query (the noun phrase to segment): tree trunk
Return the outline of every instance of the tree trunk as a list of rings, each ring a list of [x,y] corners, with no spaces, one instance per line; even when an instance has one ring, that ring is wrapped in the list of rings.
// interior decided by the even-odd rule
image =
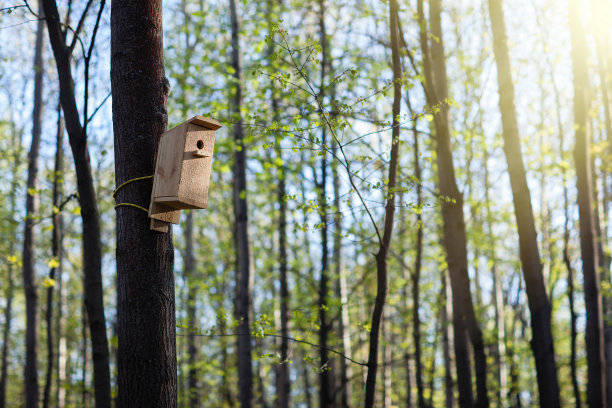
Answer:
[[[378,350],[380,331],[388,288],[387,275],[387,257],[390,247],[393,229],[395,208],[395,192],[397,180],[397,166],[399,155],[400,115],[402,86],[401,82],[402,74],[399,45],[398,8],[396,0],[390,0],[389,6],[390,36],[392,55],[393,79],[392,134],[385,212],[382,238],[379,235],[379,249],[375,256],[377,272],[377,289],[374,308],[372,314],[372,321],[370,334],[365,397],[365,408],[372,408],[375,403],[375,394],[378,363]]]
[[[194,333],[197,333],[197,311],[196,307],[197,295],[198,279],[196,275],[195,258],[193,244],[194,239],[193,224],[193,213],[191,209],[186,213],[185,233],[185,254],[184,263],[185,277],[187,281],[187,307],[188,325],[190,329],[190,334],[187,338],[188,370],[188,397],[190,407],[199,407],[201,400],[200,380],[201,375],[198,369],[199,355],[198,351],[199,347],[198,341],[199,337]]]
[[[231,54],[231,65],[233,69],[233,79],[234,91],[230,103],[230,110],[235,121],[233,132],[235,146],[234,157],[234,196],[236,263],[237,282],[235,315],[238,323],[237,330],[237,342],[239,402],[242,408],[250,408],[253,404],[253,390],[250,323],[252,276],[252,270],[249,243],[246,173],[246,147],[244,143],[244,131],[241,112],[242,106],[242,80],[239,39],[239,23],[235,0],[230,0],[231,32],[232,49]]]
[[[105,320],[101,271],[101,262],[102,254],[100,224],[96,193],[91,170],[85,128],[87,121],[81,126],[76,100],[73,77],[71,70],[71,50],[66,44],[55,0],[42,0],[47,21],[47,27],[59,77],[60,99],[75,165],[83,231],[82,236],[84,280],[84,301],[87,311],[92,348],[96,408],[111,407],[110,386],[109,355]],[[104,0],[99,7],[104,8]]]
[[[342,258],[342,214],[340,208],[341,204],[340,193],[340,182],[336,160],[332,164],[332,173],[334,197],[334,224],[333,259],[337,284],[336,295],[340,301],[340,313],[339,332],[342,342],[342,350],[345,355],[352,356],[350,317],[348,307],[348,286],[346,274]],[[341,371],[340,375],[341,379],[341,389],[340,406],[343,408],[349,408],[351,404],[352,388],[352,367],[350,362],[345,359],[340,359]],[[337,155],[338,146],[335,140],[332,143],[332,153],[334,157]]]
[[[38,296],[35,269],[35,253],[36,237],[34,227],[38,211],[38,194],[37,190],[38,162],[42,128],[42,118],[43,104],[42,95],[44,67],[43,48],[43,40],[44,20],[38,20],[34,57],[34,102],[32,122],[32,135],[31,146],[28,158],[28,170],[26,198],[26,211],[22,260],[23,268],[23,276],[26,304],[26,347],[25,386],[26,408],[37,408],[39,403],[38,374],[38,352],[39,330]]]
[[[412,303],[413,307],[412,314],[413,319],[412,323],[414,348],[415,371],[417,390],[417,400],[419,408],[426,408],[424,393],[421,340],[420,303],[420,281],[422,261],[423,243],[423,223],[422,208],[423,204],[422,183],[422,178],[420,162],[420,152],[418,135],[418,131],[415,122],[412,129],[413,137],[413,147],[414,175],[416,179],[417,208],[416,219],[416,250],[414,262],[414,268],[410,277],[412,281]],[[410,103],[410,99],[407,95],[405,99],[412,117],[414,117],[414,112]]]
[[[289,353],[289,321],[290,317],[289,304],[290,295],[288,285],[287,225],[286,176],[288,167],[284,164],[282,149],[280,145],[282,138],[275,133],[276,153],[281,163],[278,167],[277,202],[279,207],[279,218],[278,233],[279,247],[280,325],[281,334],[280,343],[280,363],[276,368],[276,397],[275,404],[276,408],[289,408],[291,404],[291,387]],[[273,81],[271,81],[273,118],[275,122],[280,123],[280,111],[278,92]],[[267,19],[269,35],[273,35],[272,19],[278,17],[274,0],[267,0]],[[273,65],[274,44],[270,43],[268,50],[269,65]]]
[[[590,133],[588,113],[589,109],[588,94],[588,73],[586,49],[583,47],[586,42],[580,20],[580,4],[574,0],[569,0],[570,27],[572,38],[572,52],[574,96],[574,118],[575,140],[574,156],[576,169],[578,198],[580,237],[586,311],[586,344],[588,368],[587,403],[590,407],[602,407],[606,405],[606,396],[605,367],[602,306],[595,224],[593,193],[593,183],[591,169],[590,146]]]
[[[421,29],[420,37],[423,54],[427,101],[429,106],[438,105],[440,110],[434,117],[438,174],[438,186],[442,199],[442,212],[444,235],[444,244],[452,290],[454,341],[460,407],[474,406],[468,342],[468,334],[473,347],[477,386],[477,394],[476,407],[486,407],[489,403],[486,388],[486,361],[482,336],[474,312],[470,291],[470,285],[467,269],[467,247],[463,208],[463,198],[457,187],[454,173],[451,136],[452,132],[448,105],[446,101],[448,97],[448,90],[440,15],[440,0],[435,0],[430,3],[430,13],[431,33],[437,40],[431,42],[430,54],[422,2],[418,1],[418,10]]]
[[[9,233],[10,239],[8,247],[8,255],[12,258],[7,260],[7,283],[3,294],[6,301],[4,313],[4,324],[2,336],[2,345],[0,383],[0,408],[6,408],[6,395],[8,378],[10,339],[13,311],[12,307],[14,295],[14,268],[17,263],[15,252],[16,248],[18,223],[11,223]],[[12,123],[12,138],[11,145],[13,153],[13,161],[11,187],[9,200],[9,214],[12,219],[16,219],[17,215],[17,198],[19,182],[19,176],[18,172],[21,160],[20,154],[21,136],[14,128],[14,123]]]
[[[455,405],[454,382],[453,375],[452,377],[453,370],[452,363],[453,365],[452,353],[450,344],[454,342],[454,337],[453,328],[450,323],[452,316],[452,311],[451,304],[447,300],[452,296],[450,293],[450,288],[448,284],[449,276],[444,272],[441,278],[442,284],[442,296],[441,309],[443,352],[444,361],[445,385],[445,408],[453,408]]]
[[[489,11],[494,42],[494,50],[497,67],[500,97],[499,101],[502,118],[504,146],[513,194],[513,200],[519,235],[520,255],[531,316],[531,322],[533,339],[531,345],[535,359],[541,406],[557,407],[560,405],[558,384],[550,317],[551,307],[542,276],[542,268],[537,243],[537,238],[530,195],[526,179],[526,174],[522,158],[514,98],[514,89],[511,76],[509,56],[503,11],[501,2],[489,0]]]
[[[55,279],[58,274],[61,280],[61,212],[54,210],[60,208],[60,197],[62,193],[63,175],[62,176],[63,162],[63,121],[61,115],[61,106],[58,106],[58,121],[56,143],[56,149],[53,178],[53,191],[52,195],[53,215],[52,220],[53,224],[52,233],[52,260],[53,264],[50,269],[49,274],[50,281],[47,290],[47,303],[46,314],[47,336],[47,347],[48,351],[45,383],[43,403],[43,408],[48,408],[50,400],[53,369],[55,361],[53,314],[53,294],[55,286]]]
[[[118,390],[117,407],[177,407],[177,378],[174,277],[173,269],[174,253],[171,230],[167,233],[158,233],[150,231],[150,221],[144,212],[128,206],[117,207],[117,272]],[[111,12],[111,79],[113,102],[113,124],[114,132],[116,185],[135,178],[153,174],[157,147],[161,136],[167,125],[166,99],[169,92],[169,84],[164,75],[162,21],[162,0],[142,0],[125,2],[113,2]],[[118,191],[117,198],[118,203],[132,203],[148,207],[151,193],[151,182],[135,182]]]
[[[334,402],[332,396],[333,390],[332,381],[331,364],[328,352],[328,340],[331,324],[327,319],[329,282],[329,256],[327,202],[327,177],[328,173],[327,158],[327,153],[323,152],[320,158],[320,178],[316,184],[320,217],[321,251],[321,266],[318,293],[319,333],[319,357],[320,361],[319,380],[320,387],[319,392],[319,408],[327,408],[333,406]],[[318,99],[322,104],[325,96],[325,81],[328,69],[328,60],[329,54],[325,21],[326,15],[326,7],[325,0],[318,0],[319,10],[318,17],[321,52],[322,57],[320,62],[321,72]],[[327,130],[324,126],[321,133],[321,146],[326,146]],[[318,115],[326,115],[321,110]]]
[[[489,168],[488,166],[489,154],[487,143],[483,138],[482,149],[483,147],[485,200],[488,247],[488,257],[491,267],[491,272],[493,279],[493,292],[492,296],[495,313],[495,356],[497,371],[497,378],[499,386],[497,393],[500,406],[506,406],[508,393],[507,384],[507,379],[508,373],[506,361],[506,349],[505,344],[506,338],[504,306],[500,273],[497,267],[497,262],[495,248],[496,243],[493,231],[493,218],[491,210],[491,204],[489,192],[491,186],[489,180]]]

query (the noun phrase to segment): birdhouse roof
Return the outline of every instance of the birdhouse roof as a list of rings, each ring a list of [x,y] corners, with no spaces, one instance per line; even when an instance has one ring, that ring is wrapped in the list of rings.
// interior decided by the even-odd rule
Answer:
[[[197,115],[186,121],[186,123],[191,123],[207,128],[207,129],[216,130],[222,127],[221,123],[211,118],[203,117],[199,115]]]

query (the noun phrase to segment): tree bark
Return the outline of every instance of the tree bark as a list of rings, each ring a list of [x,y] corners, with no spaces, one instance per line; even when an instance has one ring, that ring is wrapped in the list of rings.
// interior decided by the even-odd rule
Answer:
[[[201,375],[198,369],[199,355],[198,351],[199,347],[198,341],[199,337],[194,333],[197,333],[197,311],[196,307],[198,280],[196,274],[194,249],[193,246],[194,241],[193,222],[193,213],[190,209],[186,214],[185,231],[185,252],[184,265],[185,275],[187,282],[187,307],[188,325],[190,329],[190,334],[187,338],[188,370],[188,399],[190,407],[199,407],[201,402],[200,377]]]
[[[323,152],[320,158],[320,179],[316,183],[317,197],[319,206],[321,243],[321,266],[318,293],[319,333],[319,357],[320,361],[319,380],[320,387],[319,392],[319,408],[327,408],[334,405],[333,394],[331,363],[328,353],[328,340],[331,324],[327,318],[329,282],[329,255],[327,203],[327,178],[328,174],[327,153]],[[319,91],[317,98],[322,104],[325,97],[325,81],[327,74],[329,53],[325,20],[326,16],[326,7],[325,0],[318,0],[318,17],[321,52],[322,57],[320,63],[321,71]],[[321,146],[327,146],[327,130],[324,126],[321,133]],[[326,115],[321,110],[318,115]]]
[[[337,161],[332,163],[332,173],[334,197],[334,212],[335,210],[334,223],[333,259],[337,284],[337,296],[340,301],[339,334],[342,340],[342,349],[344,354],[348,356],[352,356],[351,334],[350,319],[348,307],[348,283],[342,257],[342,230],[343,232],[340,193],[340,182],[337,165]],[[340,359],[341,371],[340,375],[341,385],[340,407],[345,408],[349,408],[351,404],[352,390],[352,364],[344,359]],[[334,157],[337,155],[338,146],[335,140],[332,143],[332,153]]]
[[[452,310],[451,305],[447,300],[452,296],[450,293],[450,288],[448,282],[450,277],[444,271],[441,278],[442,284],[442,296],[441,309],[443,352],[444,362],[445,384],[444,388],[445,392],[445,408],[453,408],[455,405],[454,380],[452,375],[453,371],[452,363],[453,365],[452,353],[450,344],[454,342],[454,337],[453,328],[450,323],[452,318]]]
[[[589,109],[588,94],[588,72],[584,33],[580,21],[580,4],[574,0],[569,0],[570,25],[572,42],[572,55],[574,98],[574,120],[575,138],[574,157],[576,169],[578,198],[580,237],[586,311],[586,343],[588,370],[587,395],[587,404],[591,407],[602,407],[606,405],[606,387],[602,305],[595,221],[593,194],[593,183],[591,170],[590,133],[588,113]]]
[[[489,192],[491,187],[489,177],[489,167],[488,162],[490,157],[486,140],[485,141],[483,136],[482,146],[483,150],[484,170],[485,201],[488,245],[487,251],[493,279],[493,291],[492,295],[495,314],[495,356],[499,389],[497,392],[500,406],[505,406],[507,402],[508,391],[507,382],[508,372],[506,360],[506,348],[505,343],[506,339],[505,316],[500,271],[497,267],[497,263],[495,247],[496,243],[493,231],[493,217],[491,209],[491,204]]]
[[[177,378],[174,276],[173,268],[174,254],[171,229],[168,233],[158,233],[150,231],[150,220],[143,212],[131,207],[117,207],[117,272],[118,390],[117,407],[177,407]],[[162,0],[113,1],[111,11],[111,79],[113,103],[113,121],[115,152],[115,181],[117,185],[134,178],[153,174],[155,158],[159,140],[167,125],[166,101],[170,86],[164,74],[162,17]],[[131,183],[117,193],[117,202],[132,203],[148,207],[151,191],[151,182]]]
[[[23,270],[23,276],[26,304],[26,347],[25,386],[26,408],[37,408],[39,403],[38,366],[39,317],[38,306],[38,298],[35,269],[35,258],[36,236],[34,227],[38,211],[38,161],[41,139],[43,102],[42,98],[44,66],[43,49],[43,40],[44,20],[40,19],[37,26],[33,67],[35,75],[34,82],[34,103],[32,119],[32,137],[30,151],[28,157],[28,171],[25,209],[26,211],[22,260]]]
[[[50,285],[47,289],[47,303],[46,314],[47,336],[47,346],[48,352],[45,384],[43,402],[43,408],[49,407],[52,382],[52,377],[55,360],[53,314],[53,296],[54,292],[56,275],[59,275],[61,280],[61,226],[60,197],[62,193],[63,177],[62,173],[63,165],[63,135],[64,129],[61,114],[61,106],[58,106],[58,117],[55,161],[54,165],[52,203],[53,207],[51,248],[52,246],[52,259],[54,263],[50,269],[49,273]]]
[[[514,98],[514,89],[511,74],[502,2],[489,0],[489,11],[494,42],[494,50],[497,68],[499,87],[499,101],[503,128],[504,148],[509,170],[519,237],[520,255],[531,316],[532,336],[531,346],[535,358],[541,406],[559,407],[560,403],[559,398],[559,390],[550,317],[551,307],[542,276],[542,268],[537,243],[537,238],[530,195],[527,183],[525,170],[522,158]]]
[[[378,351],[380,331],[388,288],[387,256],[390,248],[393,230],[395,207],[395,191],[397,183],[397,165],[399,157],[400,133],[400,118],[402,83],[402,70],[400,58],[398,17],[398,6],[396,0],[390,0],[389,7],[389,13],[390,41],[392,53],[393,81],[392,132],[391,147],[384,221],[382,238],[379,235],[379,249],[375,256],[377,273],[377,289],[374,308],[372,313],[371,328],[369,342],[368,365],[365,394],[365,407],[370,408],[374,407],[378,361]]]
[[[416,243],[414,264],[414,268],[410,277],[412,282],[412,302],[413,308],[412,315],[413,319],[412,323],[412,327],[414,347],[415,373],[417,389],[417,402],[419,408],[425,408],[422,359],[421,340],[420,303],[420,281],[422,261],[423,243],[423,223],[422,208],[423,204],[422,181],[418,132],[415,121],[412,129],[413,137],[413,148],[414,174],[416,181],[417,208],[416,219]],[[411,115],[414,118],[414,114],[408,95],[405,99]]]
[[[459,400],[460,407],[474,406],[468,340],[468,335],[473,347],[477,386],[477,395],[476,406],[485,407],[489,405],[486,387],[486,361],[482,336],[475,315],[470,290],[470,285],[467,269],[467,244],[463,208],[463,198],[456,184],[453,161],[451,136],[452,134],[448,103],[448,87],[440,17],[441,7],[440,0],[435,0],[430,3],[430,12],[431,34],[437,39],[431,42],[431,52],[429,46],[422,1],[418,2],[419,23],[421,27],[420,38],[423,55],[426,84],[426,94],[428,105],[432,107],[438,105],[440,110],[434,117],[438,174],[438,188],[442,198],[442,212],[444,236],[444,244],[452,290],[454,342]]]
[[[17,259],[13,258],[8,260],[7,269],[7,283],[3,294],[6,301],[4,312],[4,324],[2,336],[2,341],[0,383],[0,408],[6,408],[6,395],[8,379],[10,340],[13,313],[14,285],[13,278],[14,268],[17,263]],[[16,219],[17,209],[17,198],[19,182],[19,176],[18,172],[21,160],[20,152],[21,140],[21,136],[14,127],[14,122],[11,126],[12,139],[11,143],[13,154],[13,159],[12,176],[9,203],[9,213],[12,219]],[[10,223],[10,240],[7,247],[9,256],[15,257],[18,223]]]
[[[82,126],[76,102],[73,76],[71,70],[71,49],[65,44],[65,38],[55,0],[42,0],[46,17],[49,36],[55,59],[59,79],[60,99],[75,165],[83,231],[82,236],[84,280],[84,301],[87,311],[92,348],[96,408],[111,407],[110,386],[109,354],[105,320],[101,271],[101,262],[102,254],[100,221],[95,188],[90,163],[85,127],[87,122],[86,117]],[[104,8],[104,0],[99,7]]]
[[[252,369],[250,317],[251,309],[252,271],[248,227],[247,187],[246,180],[246,147],[244,143],[244,130],[242,122],[242,80],[239,39],[239,23],[235,0],[230,0],[231,34],[231,65],[233,69],[233,83],[234,89],[230,104],[230,111],[236,121],[233,128],[233,136],[235,145],[234,158],[234,199],[236,262],[236,304],[235,313],[238,324],[237,329],[237,342],[239,402],[242,408],[250,408],[253,404],[253,380]]]

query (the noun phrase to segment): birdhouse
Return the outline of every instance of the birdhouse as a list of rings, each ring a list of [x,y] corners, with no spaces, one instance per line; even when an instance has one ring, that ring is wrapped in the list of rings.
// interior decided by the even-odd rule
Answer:
[[[166,231],[168,222],[178,224],[181,209],[206,209],[209,184],[212,167],[215,137],[215,131],[221,127],[220,123],[213,119],[196,116],[165,132],[160,139],[157,155],[149,214],[152,219],[151,228],[160,231]],[[165,222],[159,224],[156,220]]]

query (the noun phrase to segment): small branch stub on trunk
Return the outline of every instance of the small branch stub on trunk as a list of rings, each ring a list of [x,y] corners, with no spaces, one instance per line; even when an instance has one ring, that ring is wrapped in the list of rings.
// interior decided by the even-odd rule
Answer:
[[[220,123],[214,119],[195,116],[174,128],[167,131],[161,137],[157,155],[149,213],[151,220],[150,229],[160,232],[167,232],[169,223],[179,224],[180,209],[203,209],[207,207],[207,200],[213,157],[215,137],[215,131],[221,127]]]

